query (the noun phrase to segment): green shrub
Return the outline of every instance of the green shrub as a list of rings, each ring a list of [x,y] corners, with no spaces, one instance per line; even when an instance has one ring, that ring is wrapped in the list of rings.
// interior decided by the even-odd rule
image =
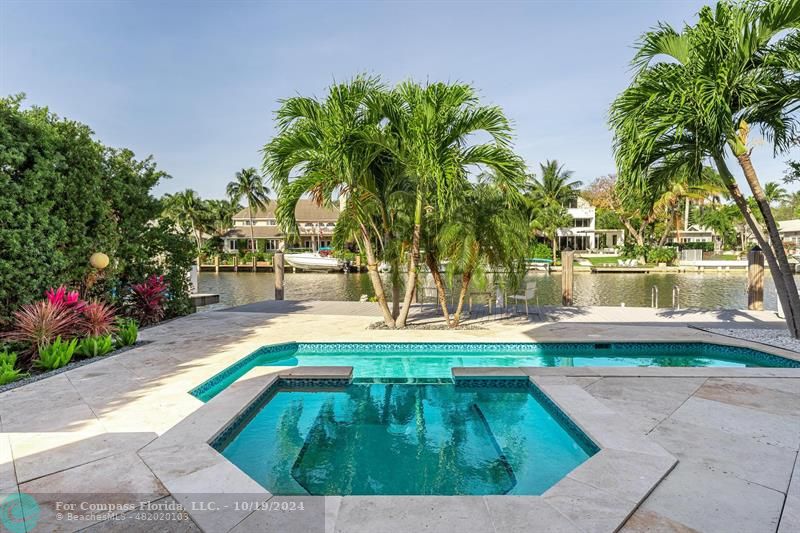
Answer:
[[[676,259],[677,255],[675,248],[669,247],[656,247],[649,250],[647,254],[647,261],[651,263],[672,263]]]
[[[10,352],[6,349],[0,351],[0,386],[10,383],[16,380],[27,376],[28,374],[23,373],[18,369],[16,368],[17,354],[14,352]]]
[[[166,317],[184,314],[192,310],[186,273],[191,264],[195,248],[192,240],[168,223],[153,224],[161,215],[162,203],[150,193],[166,175],[151,158],[137,160],[130,150],[109,148],[97,141],[89,127],[72,120],[60,118],[45,107],[23,105],[22,95],[0,99],[0,215],[2,219],[0,235],[0,329],[5,329],[16,310],[42,296],[46,289],[62,285],[79,286],[91,281],[83,296],[89,298],[126,294],[126,286],[157,272],[165,274],[171,285]],[[99,277],[89,263],[90,254],[101,251],[108,255],[112,261]]]
[[[111,334],[107,335],[87,337],[79,341],[75,353],[84,357],[95,357],[105,355],[113,350],[113,342]]]
[[[136,343],[138,336],[138,324],[132,319],[118,321],[115,342],[117,348],[134,345]]]
[[[38,357],[35,361],[35,365],[46,370],[52,370],[63,367],[71,361],[77,346],[77,338],[70,341],[63,341],[59,335],[52,343],[42,346],[39,350]]]
[[[552,250],[551,245],[541,242],[535,242],[530,246],[528,254],[528,258],[549,259],[553,259],[552,254]]]
[[[680,249],[684,249],[688,250],[697,249],[703,250],[705,252],[714,252],[714,242],[688,242],[686,243],[682,243],[679,245]]]

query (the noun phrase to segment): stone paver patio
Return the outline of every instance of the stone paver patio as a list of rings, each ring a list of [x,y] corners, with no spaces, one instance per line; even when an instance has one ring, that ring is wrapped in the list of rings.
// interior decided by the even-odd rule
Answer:
[[[142,332],[143,345],[132,350],[11,391],[0,394],[0,495],[18,491],[34,495],[42,506],[36,531],[126,531],[136,522],[117,520],[66,521],[49,502],[72,500],[120,504],[151,501],[168,507],[181,492],[222,478],[213,465],[184,477],[182,486],[155,471],[146,448],[205,405],[186,392],[260,346],[283,341],[563,341],[709,341],[765,348],[686,327],[690,325],[715,326],[780,327],[781,322],[769,313],[730,311],[699,312],[622,308],[547,310],[548,322],[531,322],[515,319],[484,323],[482,330],[440,331],[390,331],[365,329],[376,320],[375,306],[349,303],[286,302],[190,316]],[[579,387],[643,439],[666,450],[679,461],[623,524],[622,531],[800,531],[800,369],[584,368],[529,369],[535,382],[548,394]],[[608,531],[618,510],[605,496],[610,489],[583,479],[570,479],[574,490],[562,498],[536,502],[504,497],[478,498],[462,505],[449,498],[418,498],[401,509],[388,497],[349,503],[330,497],[319,513],[325,531],[372,531],[380,524],[388,531],[548,531]],[[243,513],[237,530],[314,531],[310,524],[265,525],[259,514]],[[225,530],[185,521],[158,525],[176,531]],[[180,468],[181,453],[166,454],[166,460]],[[520,508],[543,521],[534,523],[518,516]],[[635,484],[635,479],[612,489],[622,490]],[[140,530],[153,529],[153,524],[141,523]],[[425,522],[432,511],[439,519]],[[592,512],[575,515],[576,508]]]

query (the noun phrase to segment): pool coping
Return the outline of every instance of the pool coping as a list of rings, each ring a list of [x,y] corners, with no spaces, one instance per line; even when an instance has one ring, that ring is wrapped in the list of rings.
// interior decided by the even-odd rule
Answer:
[[[238,504],[243,499],[250,502],[303,501],[324,513],[325,530],[353,531],[386,529],[397,520],[412,520],[420,529],[427,527],[446,529],[453,526],[446,518],[454,515],[463,516],[466,508],[473,517],[469,520],[476,528],[481,520],[511,524],[553,524],[565,530],[617,530],[677,463],[677,459],[661,447],[635,432],[622,416],[607,407],[579,386],[544,379],[521,368],[473,368],[452,370],[456,377],[486,378],[509,377],[527,379],[549,400],[597,444],[600,450],[540,496],[321,496],[287,497],[274,496],[214,449],[210,443],[280,379],[352,379],[352,367],[309,367],[254,367],[193,413],[141,450],[138,454],[166,488],[204,531],[229,531],[238,527],[245,531],[294,519],[301,521],[309,518]],[[213,499],[214,506],[202,504]]]

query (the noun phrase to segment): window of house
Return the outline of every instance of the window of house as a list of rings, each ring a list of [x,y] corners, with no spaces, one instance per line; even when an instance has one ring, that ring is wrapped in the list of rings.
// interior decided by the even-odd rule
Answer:
[[[266,225],[269,226],[275,226],[276,224],[276,220],[274,219],[270,219],[266,220]]]
[[[228,243],[228,249],[231,250],[237,250],[237,241],[235,240],[229,240]]]
[[[591,225],[591,219],[587,218],[575,218],[573,222],[573,227],[590,227]]]

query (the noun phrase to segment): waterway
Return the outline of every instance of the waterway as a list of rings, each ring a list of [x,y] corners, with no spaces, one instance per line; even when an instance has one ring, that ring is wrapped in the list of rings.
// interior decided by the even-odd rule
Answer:
[[[712,309],[719,308],[743,309],[747,307],[746,278],[744,272],[708,273],[595,274],[587,273],[574,273],[574,299],[577,306],[618,306],[641,307],[650,306],[652,287],[659,287],[659,307],[671,307],[673,286],[680,287],[680,307]],[[337,274],[315,273],[287,273],[285,277],[285,299],[290,300],[324,300],[357,301],[365,294],[371,296],[373,291],[366,273]],[[217,273],[202,272],[199,278],[199,291],[220,294],[220,304],[213,308],[230,307],[274,298],[274,279],[272,273]],[[561,274],[532,273],[527,280],[535,284],[540,305],[560,305]],[[765,309],[776,309],[776,296],[771,277],[767,275],[765,279]]]

